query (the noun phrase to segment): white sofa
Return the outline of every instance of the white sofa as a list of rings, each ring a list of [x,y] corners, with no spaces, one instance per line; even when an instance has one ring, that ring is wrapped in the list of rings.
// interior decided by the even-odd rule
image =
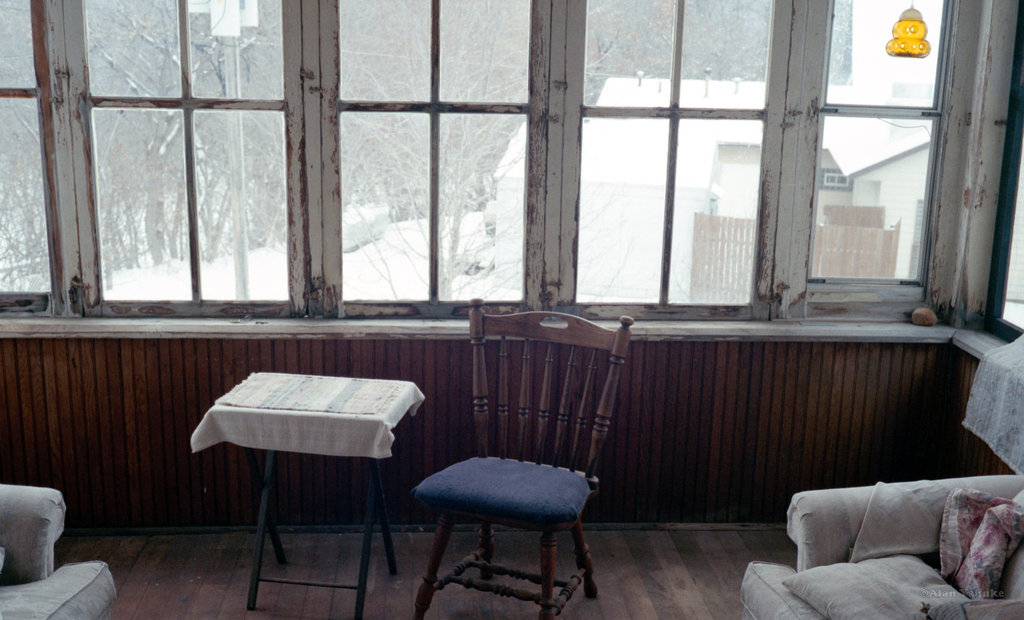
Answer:
[[[3,557],[0,573],[0,616],[3,620],[38,619],[68,620],[109,619],[115,596],[114,580],[106,564],[100,561],[66,564],[54,571],[54,544],[63,532],[66,507],[61,493],[53,489],[0,484],[0,547]]]
[[[788,512],[787,532],[797,546],[797,568],[755,561],[748,566],[740,588],[745,620],[782,620],[810,618],[844,617],[838,610],[825,616],[783,583],[788,578],[817,567],[831,567],[817,572],[816,581],[833,581],[838,593],[836,598],[848,597],[849,601],[869,600],[885,588],[863,590],[854,583],[845,583],[845,576],[853,565],[847,564],[864,523],[866,510],[875,486],[801,492],[793,496]],[[997,602],[962,602],[956,593],[939,593],[939,605],[931,599],[931,617],[951,618],[1024,618],[1024,551],[1018,551],[1007,559],[1000,588],[1006,596]],[[972,488],[1024,503],[1024,476],[983,476],[932,481],[948,489]],[[916,528],[934,528],[941,519],[941,503],[937,515],[918,516],[903,524],[894,519],[890,527],[882,528],[883,536],[890,536],[893,540],[881,542],[899,546],[902,540],[917,534]],[[931,567],[937,566],[938,538],[936,530],[934,549],[919,548],[913,555],[921,558]],[[935,586],[926,584],[908,573],[892,582],[906,581],[912,592],[936,590]],[[894,490],[921,488],[924,482],[888,485]],[[904,617],[925,618],[924,611]],[[916,557],[903,556],[916,563]],[[941,580],[936,570],[933,579]],[[787,581],[792,586],[798,577]]]

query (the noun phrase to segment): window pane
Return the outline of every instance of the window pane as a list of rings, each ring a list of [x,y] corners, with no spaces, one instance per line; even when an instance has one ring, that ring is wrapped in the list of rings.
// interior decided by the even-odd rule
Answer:
[[[1019,327],[1024,329],[1024,205],[1024,171],[1019,170],[1017,175],[1018,185],[1014,210],[1015,214],[1011,239],[1006,281],[1005,300],[1002,315],[1003,319],[1012,323]]]
[[[592,0],[588,3],[587,52],[584,99],[585,105],[618,106],[668,106],[670,99],[669,81],[671,75],[673,26],[675,14],[675,2],[671,0],[656,0],[648,2],[623,2],[619,0]]]
[[[672,261],[669,294],[669,303],[745,304],[750,302],[755,262],[761,150],[763,127],[760,121],[712,120],[682,120],[679,129],[681,147],[678,153],[674,204]]]
[[[344,113],[341,117],[343,296],[349,300],[423,300],[428,298],[429,278],[429,225],[428,220],[429,118],[426,114]]]
[[[933,121],[922,119],[885,119],[838,117],[825,117],[823,133],[823,147],[816,177],[818,185],[811,277],[838,277],[916,280],[919,276]]]
[[[659,298],[665,197],[668,121],[661,119],[622,120],[614,119],[585,119],[583,125],[577,292],[577,300],[585,302],[657,302]]]
[[[526,102],[528,93],[528,78],[530,0],[441,0],[440,98],[447,101],[499,102]]]
[[[430,3],[422,0],[391,0],[387,2],[367,2],[363,0],[342,0],[340,8],[341,30],[340,36],[341,56],[341,98],[348,100],[389,101],[427,101],[430,97]]]
[[[747,108],[758,109],[764,107],[768,49],[772,12],[772,0],[686,0],[684,15],[681,73],[680,105],[684,107],[709,108]]]
[[[181,111],[94,109],[93,114],[93,152],[95,163],[103,297],[108,300],[191,300],[191,284]]]
[[[888,0],[836,0],[826,98],[829,104],[851,104],[889,106],[931,107],[934,100],[940,36],[942,28],[943,0],[917,0],[913,7],[920,11],[927,26],[927,38],[932,48],[930,55],[922,59],[889,56],[884,48],[892,36],[892,28],[909,3],[894,3]]]
[[[90,92],[94,95],[121,96],[176,97],[181,96],[177,3],[173,0],[151,0],[147,2],[132,0],[85,0],[86,11]]]
[[[201,290],[203,299],[230,300],[287,300],[287,230],[283,115],[278,112],[212,112],[196,111],[195,116],[195,156],[200,245]]]
[[[37,104],[34,99],[0,99],[0,126],[4,127],[4,139],[0,141],[0,168],[3,172],[4,186],[0,196],[0,270],[0,292],[45,292],[50,290],[48,247],[44,201]]]
[[[189,0],[190,56],[192,67],[193,94],[198,97],[260,99],[282,99],[283,91],[281,8],[279,2],[272,0],[230,0],[215,2],[196,2]]]
[[[0,0],[0,40],[2,48],[0,52],[0,87],[33,87],[37,85],[34,70],[32,33],[30,9],[30,0]]]
[[[521,116],[447,115],[441,118],[439,299],[444,300],[466,300],[476,297],[492,300],[521,300],[523,295],[523,235],[526,120]]]

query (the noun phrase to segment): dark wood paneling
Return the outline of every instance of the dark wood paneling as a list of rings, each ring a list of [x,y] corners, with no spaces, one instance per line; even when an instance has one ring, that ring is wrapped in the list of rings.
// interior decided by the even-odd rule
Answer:
[[[783,520],[790,495],[800,490],[967,473],[996,473],[1003,468],[985,447],[958,427],[973,365],[969,357],[943,344],[636,341],[623,375],[616,417],[601,467],[602,489],[585,516],[592,522],[777,522]],[[53,486],[66,493],[69,527],[198,526],[252,523],[251,486],[241,449],[223,444],[192,455],[189,435],[213,400],[253,371],[272,371],[412,380],[428,397],[418,416],[405,419],[396,430],[395,457],[385,463],[385,483],[396,522],[429,523],[433,517],[409,498],[409,489],[425,476],[471,453],[471,421],[468,343],[461,340],[111,339],[0,339],[0,481]],[[354,460],[284,454],[279,469],[279,521],[288,524],[351,524],[361,522],[367,468]]]

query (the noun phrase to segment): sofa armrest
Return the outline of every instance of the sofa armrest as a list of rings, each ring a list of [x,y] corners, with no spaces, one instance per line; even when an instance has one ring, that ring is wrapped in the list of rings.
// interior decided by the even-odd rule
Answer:
[[[66,507],[61,493],[53,489],[25,486],[0,484],[0,547],[5,547],[5,559],[3,569],[0,573],[0,585],[8,585],[26,583],[47,578],[54,570],[54,544],[63,531]]]
[[[787,532],[797,547],[797,570],[801,571],[817,566],[849,561],[850,552],[859,533],[874,486],[856,487],[808,491],[795,494],[790,503],[787,520]],[[934,481],[950,489],[961,488],[974,488],[1003,497],[1012,498],[1024,488],[1024,476],[981,476],[975,477],[946,479]]]

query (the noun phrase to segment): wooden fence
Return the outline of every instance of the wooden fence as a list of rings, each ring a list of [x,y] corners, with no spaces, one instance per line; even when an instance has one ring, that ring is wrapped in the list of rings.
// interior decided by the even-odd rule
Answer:
[[[757,225],[754,219],[728,217],[697,213],[694,217],[693,248],[689,299],[691,303],[742,304],[750,300],[756,244]],[[819,277],[895,278],[900,223],[891,229],[878,227],[865,219],[874,214],[865,208],[863,213],[858,212],[864,225],[854,225],[830,223],[817,225],[813,245],[811,274]]]
[[[694,221],[693,246],[693,261],[691,270],[690,299],[692,303],[741,304],[749,302],[752,286],[754,259],[756,248],[756,220],[748,218],[738,218],[696,213]]]
[[[813,266],[810,272],[817,277],[895,278],[900,223],[891,229],[843,225],[820,225],[816,228],[812,256]]]

